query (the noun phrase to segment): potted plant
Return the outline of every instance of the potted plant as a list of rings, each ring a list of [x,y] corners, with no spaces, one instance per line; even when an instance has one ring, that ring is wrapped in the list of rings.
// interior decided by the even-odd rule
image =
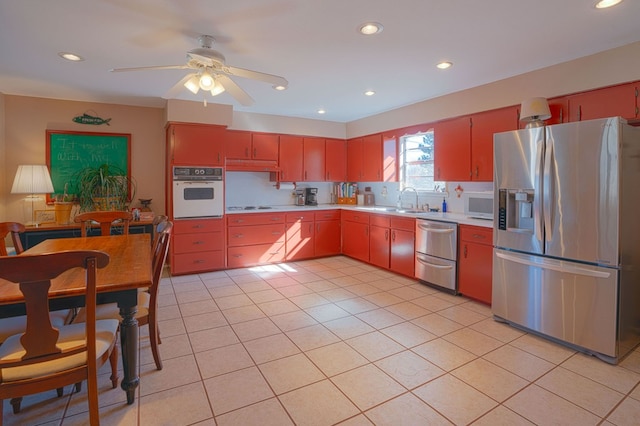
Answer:
[[[106,164],[95,167],[87,167],[81,170],[74,176],[77,187],[80,206],[80,211],[107,210],[127,210],[129,202],[135,194],[135,183],[127,176],[126,172],[115,166]]]
[[[54,205],[55,217],[56,223],[62,225],[70,223],[70,217],[73,206],[75,203],[75,198],[73,194],[68,194],[68,183],[65,183],[63,195],[57,195],[54,201]]]

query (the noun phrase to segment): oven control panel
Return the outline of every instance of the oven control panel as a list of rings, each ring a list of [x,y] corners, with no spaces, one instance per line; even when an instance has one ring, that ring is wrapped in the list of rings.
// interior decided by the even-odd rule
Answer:
[[[173,166],[173,180],[205,180],[209,181],[214,180],[223,180],[223,168],[219,167],[205,167],[199,166],[195,167],[185,166]]]

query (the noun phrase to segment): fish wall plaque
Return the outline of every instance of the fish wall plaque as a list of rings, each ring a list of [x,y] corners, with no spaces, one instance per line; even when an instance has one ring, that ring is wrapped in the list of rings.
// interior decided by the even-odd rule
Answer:
[[[82,124],[93,125],[100,125],[105,124],[109,126],[110,124],[111,118],[105,119],[101,118],[96,115],[92,115],[85,113],[74,117],[73,117],[72,121],[76,123]],[[93,111],[87,111],[94,113]]]

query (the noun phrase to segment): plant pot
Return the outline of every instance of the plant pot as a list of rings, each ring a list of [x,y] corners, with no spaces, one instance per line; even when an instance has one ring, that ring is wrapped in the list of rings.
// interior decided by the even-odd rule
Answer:
[[[70,223],[70,216],[73,206],[74,202],[55,202],[54,207],[56,224],[65,225]]]

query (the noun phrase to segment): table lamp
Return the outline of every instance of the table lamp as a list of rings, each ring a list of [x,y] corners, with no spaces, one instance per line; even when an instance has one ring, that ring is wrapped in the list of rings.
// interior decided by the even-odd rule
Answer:
[[[12,194],[29,194],[24,200],[24,208],[25,216],[31,219],[26,221],[24,225],[38,226],[37,218],[34,217],[34,205],[36,201],[41,200],[40,194],[54,192],[53,186],[48,169],[46,165],[19,165],[14,179],[11,191]],[[27,216],[27,211],[31,213]]]
[[[528,122],[525,128],[530,128],[539,127],[544,125],[544,120],[551,118],[550,109],[546,98],[540,97],[535,97],[524,100],[521,105],[520,121]]]

